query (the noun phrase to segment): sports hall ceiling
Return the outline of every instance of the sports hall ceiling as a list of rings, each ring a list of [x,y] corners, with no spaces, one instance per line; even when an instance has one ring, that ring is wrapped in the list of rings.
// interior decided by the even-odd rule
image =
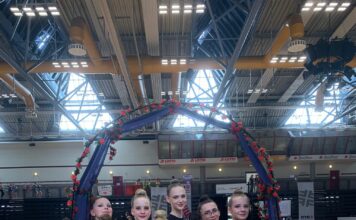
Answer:
[[[120,111],[129,107],[133,108],[151,101],[160,101],[162,97],[174,96],[184,101],[187,96],[186,92],[193,84],[199,86],[196,80],[199,69],[212,69],[212,77],[217,86],[212,96],[205,91],[212,104],[222,103],[225,111],[237,120],[242,120],[245,126],[252,129],[280,129],[303,101],[315,105],[311,95],[323,77],[311,74],[304,68],[304,62],[270,62],[273,57],[300,57],[305,56],[304,52],[288,53],[288,45],[291,39],[288,31],[284,35],[280,32],[289,22],[292,15],[299,14],[303,20],[305,33],[301,38],[308,44],[316,44],[320,39],[347,38],[354,43],[356,39],[356,17],[355,0],[342,1],[318,0],[311,0],[316,8],[317,3],[326,2],[321,11],[301,11],[307,2],[302,0],[80,0],[35,1],[27,0],[0,0],[0,94],[0,125],[4,132],[2,136],[8,140],[48,137],[66,138],[81,135],[89,135],[95,131],[83,129],[78,117],[74,116],[73,112],[85,111],[96,125],[99,116],[108,113],[113,119],[120,115]],[[351,129],[356,125],[354,102],[355,98],[353,85],[347,95],[337,99],[337,111],[333,116],[341,119],[344,128]],[[66,98],[80,91],[99,98],[93,108],[70,109]],[[176,116],[170,116],[165,120],[145,128],[141,132],[149,134],[174,130],[173,125]],[[72,92],[69,88],[69,71],[84,74],[78,87],[85,88]],[[87,51],[85,56],[74,56],[68,52],[69,45],[80,41]],[[65,115],[78,131],[65,132],[60,129],[61,119]],[[26,7],[32,8],[36,16],[15,16],[12,7],[17,7],[21,10]],[[61,63],[85,62],[88,67],[66,67]],[[40,16],[34,7],[43,7],[49,16]],[[332,12],[325,11],[326,7],[334,1],[338,4]],[[52,15],[49,6],[56,6],[60,15]],[[339,76],[333,83],[339,82],[340,88],[345,84]],[[342,12],[337,9],[345,2],[347,7]],[[71,30],[73,26],[80,29],[80,33]],[[355,68],[355,57],[349,66]],[[199,6],[203,8],[204,13],[198,13]],[[91,95],[86,93],[91,87]],[[4,98],[3,94],[13,94]],[[61,66],[56,68],[54,62]],[[322,124],[313,127],[320,128]]]

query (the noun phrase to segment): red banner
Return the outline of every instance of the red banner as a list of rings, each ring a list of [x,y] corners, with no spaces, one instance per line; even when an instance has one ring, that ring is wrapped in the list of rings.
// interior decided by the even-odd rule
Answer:
[[[125,187],[125,196],[133,196],[135,193],[137,189],[142,188],[142,185],[140,184],[134,184],[130,185],[126,184]]]
[[[332,190],[339,190],[339,181],[340,177],[339,179],[340,174],[339,170],[330,170],[329,181],[329,189]]]
[[[113,181],[114,191],[114,195],[117,196],[123,196],[124,194],[123,177],[121,176],[113,176]]]

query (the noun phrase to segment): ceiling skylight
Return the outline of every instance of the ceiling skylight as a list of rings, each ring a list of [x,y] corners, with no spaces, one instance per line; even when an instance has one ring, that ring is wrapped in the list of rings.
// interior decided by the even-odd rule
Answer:
[[[85,130],[93,130],[101,128],[105,126],[105,123],[111,122],[112,120],[111,116],[107,113],[103,113],[102,110],[105,110],[105,107],[101,104],[93,90],[90,84],[86,79],[84,75],[76,74],[70,74],[69,83],[68,87],[67,94],[71,94],[65,99],[64,107],[70,112],[74,119],[78,121],[81,127]],[[73,123],[69,119],[62,115],[60,123],[60,130],[75,130],[77,129]]]
[[[302,126],[300,127],[313,126],[320,126],[329,122],[333,120],[337,114],[339,105],[342,97],[341,97],[339,88],[339,83],[334,83],[331,87],[326,89],[324,98],[323,111],[317,111],[315,103],[317,92],[318,85],[309,96],[311,97],[306,100],[301,102],[300,107],[296,109],[292,116],[289,118],[285,124],[285,126],[289,127]],[[337,124],[341,123],[341,119],[337,119],[333,124]]]
[[[215,94],[218,90],[218,85],[216,80],[211,70],[199,70],[196,74],[196,76],[191,79],[188,83],[188,91],[186,97],[184,101],[187,102],[199,104],[197,103],[203,103],[207,106],[213,106],[213,99]],[[179,128],[179,127],[183,128],[192,127],[204,127],[206,122],[195,120],[186,116],[182,115],[178,115],[173,125],[174,128]],[[198,110],[198,113],[209,117],[210,111],[208,110]],[[215,119],[227,122],[229,119],[222,119],[221,115],[215,115]],[[223,103],[219,103],[217,108],[223,107]]]
[[[47,25],[49,26],[44,27],[39,33],[36,37],[35,42],[36,45],[38,50],[43,51],[47,46],[51,38],[55,31],[55,30],[52,25]]]

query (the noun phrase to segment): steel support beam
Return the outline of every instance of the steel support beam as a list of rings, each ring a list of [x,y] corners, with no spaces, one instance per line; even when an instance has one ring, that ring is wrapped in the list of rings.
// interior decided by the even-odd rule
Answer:
[[[279,99],[278,102],[287,102],[292,96],[297,89],[302,85],[304,81],[303,76],[303,74],[305,70],[303,70],[299,75],[288,88]]]
[[[116,30],[110,10],[107,0],[100,0],[100,6],[103,18],[104,18],[105,24],[107,28],[110,39],[110,41],[113,47],[116,57],[118,63],[122,74],[132,103],[132,107],[136,109],[139,105],[138,98],[137,100],[137,95],[134,90],[133,88],[132,81],[129,71],[127,61],[123,47],[120,37],[120,35]]]
[[[262,93],[263,89],[265,89],[269,83],[271,79],[272,79],[274,74],[274,70],[273,68],[269,68],[268,70],[267,68],[261,77],[257,85],[256,86],[254,91],[260,91],[258,92],[253,92],[250,96],[247,102],[248,103],[256,103],[257,100]]]
[[[337,37],[339,38],[343,38],[351,29],[355,24],[356,22],[356,8],[354,7],[353,9],[343,21],[337,28],[330,37],[330,39],[333,39]]]
[[[226,91],[224,87],[228,82],[228,81],[234,73],[235,69],[234,65],[241,53],[243,47],[251,30],[255,23],[258,15],[263,5],[264,1],[265,0],[256,0],[253,5],[251,11],[250,11],[243,28],[232,55],[228,62],[228,64],[222,82],[218,91],[215,96],[213,103],[213,106],[216,107],[219,102],[224,95]]]
[[[48,99],[52,102],[53,106],[56,108],[74,124],[83,134],[86,134],[79,124],[72,116],[57,100],[55,96],[55,95],[50,92],[49,92],[43,87],[33,78],[27,74],[27,70],[26,70],[20,65],[18,63],[15,59],[12,52],[7,50],[4,50],[4,48],[0,48],[0,57],[30,83],[41,93]],[[40,77],[36,75],[35,76],[35,77],[40,79]],[[14,32],[13,36],[18,36]],[[43,83],[42,81],[39,82]]]
[[[200,50],[208,57],[210,57],[214,59],[215,61],[216,59],[216,62],[220,64],[220,66],[224,69],[226,69],[226,64],[221,61],[222,60],[216,57],[213,57],[206,47],[202,45],[197,42],[195,42],[195,44],[199,50]]]
[[[91,18],[91,22],[95,31],[97,37],[99,41],[101,50],[101,54],[105,57],[110,57],[111,55],[110,50],[110,46],[105,37],[103,29],[101,24],[100,24],[102,20],[100,15],[97,14],[97,10],[96,9],[100,8],[100,1],[92,0],[85,0],[85,3],[87,7],[89,14],[89,15]]]
[[[205,39],[201,37],[202,34],[210,31],[212,27],[213,24],[211,20],[208,25],[201,31],[195,36],[195,39],[199,41],[199,44],[202,44]],[[224,12],[224,13],[215,19],[215,22],[217,22],[223,18],[231,12],[235,10],[237,8],[241,9],[242,8],[237,6],[239,6],[238,3],[233,2],[234,4],[235,5]],[[245,12],[244,10],[243,12]]]
[[[272,78],[273,74],[273,68],[267,68],[261,77],[260,82],[256,85],[255,89],[260,89],[260,92],[256,93],[252,93],[248,100],[248,103],[256,103],[258,99],[262,93],[262,90],[266,88]],[[281,100],[287,101],[291,95],[295,92],[304,81],[302,77],[297,77],[297,79],[292,83],[293,87],[291,86],[286,90],[282,97],[285,97]],[[304,26],[306,27],[312,15],[312,12],[304,12],[301,14]],[[305,71],[303,70],[299,76]]]
[[[255,23],[258,15],[264,3],[264,0],[256,0],[253,5],[250,12],[249,13],[244,26],[241,32],[239,40],[237,42],[233,53],[227,64],[226,71],[218,90],[213,100],[213,107],[215,108],[223,97],[224,97],[228,89],[226,86],[230,84],[231,84],[230,79],[231,81],[236,69],[234,65],[241,53],[243,47],[251,30]],[[211,118],[213,114],[212,111],[209,115]],[[205,123],[204,130],[208,127]]]
[[[161,74],[152,74],[151,77],[152,90],[153,94],[153,98],[155,102],[160,102],[162,98],[162,89]]]
[[[159,38],[158,17],[158,5],[157,0],[141,0],[143,18],[147,48],[148,55],[153,56],[159,56],[160,54]],[[162,98],[161,94],[162,90],[161,77],[161,73],[157,73],[155,74],[151,74],[151,79],[153,98],[155,102],[160,102],[161,98]],[[156,125],[159,129],[159,121],[157,121]]]
[[[356,106],[354,106],[352,107],[348,110],[337,116],[332,120],[329,122],[323,125],[322,128],[324,128],[331,124],[339,119],[352,112],[356,110]]]
[[[61,104],[57,102],[54,96],[53,96],[49,93],[43,88],[30,76],[27,73],[15,60],[10,57],[8,53],[1,48],[0,49],[0,57],[10,65],[23,77],[34,86],[35,90],[36,89],[52,102],[55,108],[56,108],[66,117],[83,133],[85,134],[85,131],[81,127],[79,124],[72,116]]]
[[[101,52],[104,56],[111,56],[111,54],[106,54],[110,49],[109,43],[107,41],[105,37],[104,32],[99,20],[100,15],[97,14],[96,10],[93,9],[98,8],[100,8],[100,1],[86,0],[85,1],[88,9],[92,19],[91,18],[96,33],[100,43],[102,49]],[[114,87],[117,93],[120,98],[121,103],[125,106],[129,106],[131,105],[130,100],[123,77],[117,74],[112,74],[112,76],[113,82],[115,86]]]
[[[158,17],[158,5],[157,0],[143,0],[139,1],[141,2],[143,18],[145,33],[145,37],[147,45],[147,50],[149,55],[152,56],[159,56],[160,52],[159,43],[159,38]]]
[[[211,18],[212,25],[217,37],[219,47],[220,47],[222,57],[225,58],[226,56],[226,55],[222,42],[219,30],[217,25],[217,21],[216,23],[213,12],[210,4],[210,0],[208,0],[206,1],[208,10]]]
[[[112,75],[113,81],[113,82],[115,86],[117,93],[120,98],[120,100],[123,106],[130,106],[130,100],[129,95],[126,88],[125,82],[122,75],[114,74]]]

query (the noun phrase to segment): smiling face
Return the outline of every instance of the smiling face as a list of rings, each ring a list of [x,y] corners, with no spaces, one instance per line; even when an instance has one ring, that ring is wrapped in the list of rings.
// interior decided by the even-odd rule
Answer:
[[[109,200],[105,198],[98,198],[93,205],[93,207],[90,212],[91,216],[95,218],[93,219],[98,219],[104,216],[108,216],[112,217],[112,209],[111,204]]]
[[[135,220],[145,220],[149,219],[151,212],[150,202],[149,202],[148,198],[144,197],[139,197],[134,200],[133,205],[131,210],[131,214],[134,216]]]
[[[232,200],[231,204],[228,209],[232,216],[232,219],[235,220],[244,220],[248,217],[250,209],[249,199],[245,196],[236,196],[231,198]]]
[[[210,202],[201,206],[200,212],[201,218],[203,220],[219,220],[220,214],[220,212],[215,202]]]
[[[186,192],[184,188],[181,186],[177,186],[172,188],[171,189],[168,196],[167,197],[167,201],[171,206],[172,210],[172,214],[177,216],[178,217],[182,215],[182,212],[184,208],[187,204]]]

